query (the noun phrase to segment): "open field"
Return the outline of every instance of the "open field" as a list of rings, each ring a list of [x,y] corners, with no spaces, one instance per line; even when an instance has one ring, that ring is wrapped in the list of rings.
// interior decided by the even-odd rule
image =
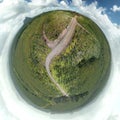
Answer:
[[[12,65],[11,70],[12,68],[15,84],[18,88],[21,94],[28,97],[35,104],[42,108],[56,110],[60,111],[69,110],[75,108],[84,104],[95,94],[95,91],[99,91],[104,86],[103,83],[105,83],[109,74],[111,58],[109,46],[107,41],[103,33],[96,24],[89,19],[76,13],[67,11],[54,11],[45,13],[35,18],[28,23],[26,25],[23,31],[19,32],[20,36],[16,37],[17,42],[13,43],[12,51],[11,56],[12,54],[11,61]],[[51,81],[49,77],[45,68],[45,61],[47,56],[51,51],[45,43],[43,39],[43,28],[46,32],[46,36],[52,41],[56,39],[61,32],[68,24],[75,15],[78,15],[77,21],[90,33],[86,33],[81,27],[77,26],[72,41],[69,45],[59,56],[55,57],[50,65],[50,70],[52,75],[57,82],[69,93],[70,97],[64,97],[54,84]]]

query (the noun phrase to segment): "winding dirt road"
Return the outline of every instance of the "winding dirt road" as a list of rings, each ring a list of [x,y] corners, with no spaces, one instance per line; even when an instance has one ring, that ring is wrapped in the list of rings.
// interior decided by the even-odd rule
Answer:
[[[78,17],[77,16],[73,17],[67,28],[64,30],[62,32],[59,36],[57,40],[56,38],[55,42],[53,41],[49,41],[49,40],[45,34],[45,32],[43,32],[43,36],[45,41],[46,41],[46,43],[52,50],[48,55],[46,58],[45,65],[47,72],[51,80],[56,86],[62,94],[63,96],[67,96],[68,97],[69,95],[57,82],[52,76],[50,72],[50,66],[52,59],[60,54],[61,54],[62,51],[65,50],[71,41],[75,32],[75,29],[77,25],[78,25],[87,32],[89,32],[85,30],[87,29],[85,29],[78,23],[76,19]]]

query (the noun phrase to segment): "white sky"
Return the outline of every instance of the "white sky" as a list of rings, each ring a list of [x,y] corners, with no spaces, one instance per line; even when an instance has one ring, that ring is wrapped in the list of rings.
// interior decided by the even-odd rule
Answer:
[[[115,25],[111,22],[106,14],[101,14],[104,12],[104,8],[96,8],[97,4],[96,2],[89,5],[90,6],[86,6],[80,1],[82,0],[74,0],[74,1],[71,8],[64,3],[66,2],[61,2],[61,4],[58,4],[57,0],[34,0],[30,3],[24,2],[24,0],[4,0],[4,2],[0,4],[0,120],[55,120],[53,119],[62,120],[120,120],[120,86],[119,88],[120,82],[120,47],[120,28]],[[110,78],[107,85],[106,86],[102,93],[90,104],[85,107],[84,108],[72,113],[60,114],[56,114],[46,113],[35,108],[34,108],[28,104],[20,97],[11,81],[8,68],[8,58],[10,47],[12,43],[12,41],[15,35],[23,24],[23,20],[24,20],[26,16],[29,17],[33,17],[45,11],[51,10],[55,10],[53,9],[67,9],[74,10],[89,17],[90,18],[99,25],[100,28],[102,29],[106,36],[110,45],[112,53],[112,68]]]

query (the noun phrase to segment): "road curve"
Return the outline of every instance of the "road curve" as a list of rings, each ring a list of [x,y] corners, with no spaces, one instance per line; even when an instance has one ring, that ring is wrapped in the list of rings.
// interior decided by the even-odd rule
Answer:
[[[63,96],[69,96],[67,92],[60,86],[52,76],[50,72],[50,64],[53,58],[58,55],[64,50],[65,50],[67,46],[68,46],[71,41],[74,34],[77,23],[76,17],[77,16],[73,17],[69,25],[68,25],[66,34],[61,40],[59,43],[59,44],[56,45],[48,55],[46,58],[45,66],[48,74],[51,80],[56,86],[60,91],[61,92]]]

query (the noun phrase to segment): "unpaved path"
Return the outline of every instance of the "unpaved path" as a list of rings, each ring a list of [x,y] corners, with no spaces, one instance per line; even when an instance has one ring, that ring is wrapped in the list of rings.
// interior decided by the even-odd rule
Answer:
[[[76,21],[77,16],[73,17],[67,28],[63,31],[58,38],[58,40],[55,40],[59,42],[58,44],[56,41],[55,46],[53,43],[53,47],[51,43],[52,49],[52,50],[48,55],[46,58],[45,65],[46,69],[51,80],[57,87],[64,97],[65,96],[69,96],[67,92],[62,88],[52,76],[50,70],[50,66],[52,59],[56,57],[58,55],[64,50],[65,50],[71,41],[75,32],[75,29],[78,24],[81,28],[82,28],[87,32],[89,32],[85,30],[87,29],[84,29],[77,21],[77,19]],[[48,45],[49,48],[50,46],[49,41],[45,35],[45,32],[44,34],[44,39],[48,42],[47,46]]]

